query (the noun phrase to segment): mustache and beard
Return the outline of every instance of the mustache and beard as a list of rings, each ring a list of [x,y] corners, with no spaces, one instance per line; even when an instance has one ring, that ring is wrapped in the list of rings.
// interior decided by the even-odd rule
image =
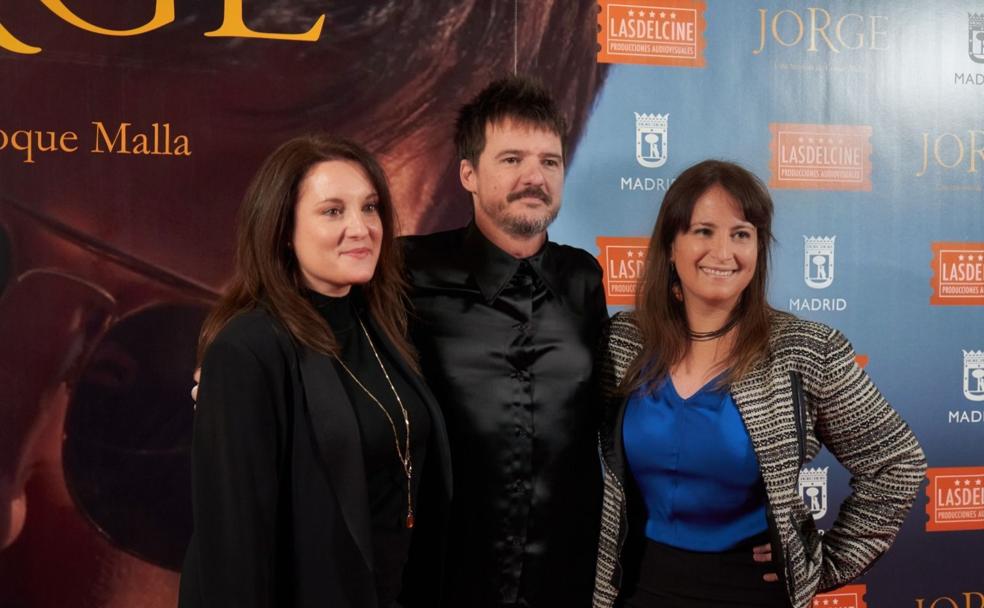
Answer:
[[[559,204],[554,204],[551,196],[538,186],[533,186],[507,194],[504,201],[496,203],[482,203],[483,209],[487,215],[494,219],[497,225],[506,232],[514,236],[523,237],[531,237],[545,232],[548,227],[556,218],[559,211]],[[545,212],[532,215],[528,213],[516,212],[510,208],[510,204],[525,198],[537,198],[545,203]]]

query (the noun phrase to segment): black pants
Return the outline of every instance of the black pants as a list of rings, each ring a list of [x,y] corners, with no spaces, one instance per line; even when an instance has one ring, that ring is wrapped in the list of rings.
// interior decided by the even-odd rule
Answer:
[[[752,555],[752,542],[737,549],[716,553],[694,552],[671,547],[647,539],[636,584],[623,592],[621,605],[625,608],[714,608],[718,607],[785,608],[789,606],[782,582],[764,582],[763,574],[777,571],[778,564],[754,562]],[[763,543],[756,539],[755,544]]]

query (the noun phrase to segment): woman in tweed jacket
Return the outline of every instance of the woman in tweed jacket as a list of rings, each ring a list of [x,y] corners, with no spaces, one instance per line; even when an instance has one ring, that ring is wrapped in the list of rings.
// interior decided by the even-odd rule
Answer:
[[[771,237],[772,202],[763,183],[738,165],[707,160],[685,171],[667,192],[651,239],[635,313],[618,313],[612,320],[598,365],[605,415],[600,438],[605,481],[594,607],[788,606],[806,608],[816,593],[844,585],[867,569],[892,543],[923,479],[926,460],[913,434],[856,363],[853,348],[839,331],[770,308],[766,301],[766,279]],[[821,537],[798,491],[799,468],[818,453],[822,443],[852,473],[852,489],[831,528]],[[701,413],[697,394],[714,407]]]

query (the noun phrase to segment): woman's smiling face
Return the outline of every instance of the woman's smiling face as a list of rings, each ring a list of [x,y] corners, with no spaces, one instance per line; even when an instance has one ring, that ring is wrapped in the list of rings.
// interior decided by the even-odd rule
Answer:
[[[685,305],[731,310],[737,305],[742,293],[751,281],[756,271],[758,248],[757,230],[745,217],[738,202],[721,186],[715,185],[702,194],[695,202],[689,225],[686,230],[678,233],[671,246],[671,258],[679,277]]]

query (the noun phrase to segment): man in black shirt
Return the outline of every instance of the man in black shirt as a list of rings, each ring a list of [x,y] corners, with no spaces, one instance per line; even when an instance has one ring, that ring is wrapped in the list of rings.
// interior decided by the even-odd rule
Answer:
[[[444,597],[446,606],[474,608],[496,607],[579,608],[590,606],[601,501],[601,479],[596,448],[598,413],[590,398],[593,351],[607,317],[599,265],[587,251],[548,242],[546,230],[561,205],[565,165],[565,122],[548,93],[537,83],[516,76],[493,83],[461,110],[456,127],[461,182],[474,201],[474,222],[461,229],[404,239],[408,270],[413,287],[412,337],[419,351],[424,373],[443,408],[450,438],[454,471],[454,493],[449,524]]]

